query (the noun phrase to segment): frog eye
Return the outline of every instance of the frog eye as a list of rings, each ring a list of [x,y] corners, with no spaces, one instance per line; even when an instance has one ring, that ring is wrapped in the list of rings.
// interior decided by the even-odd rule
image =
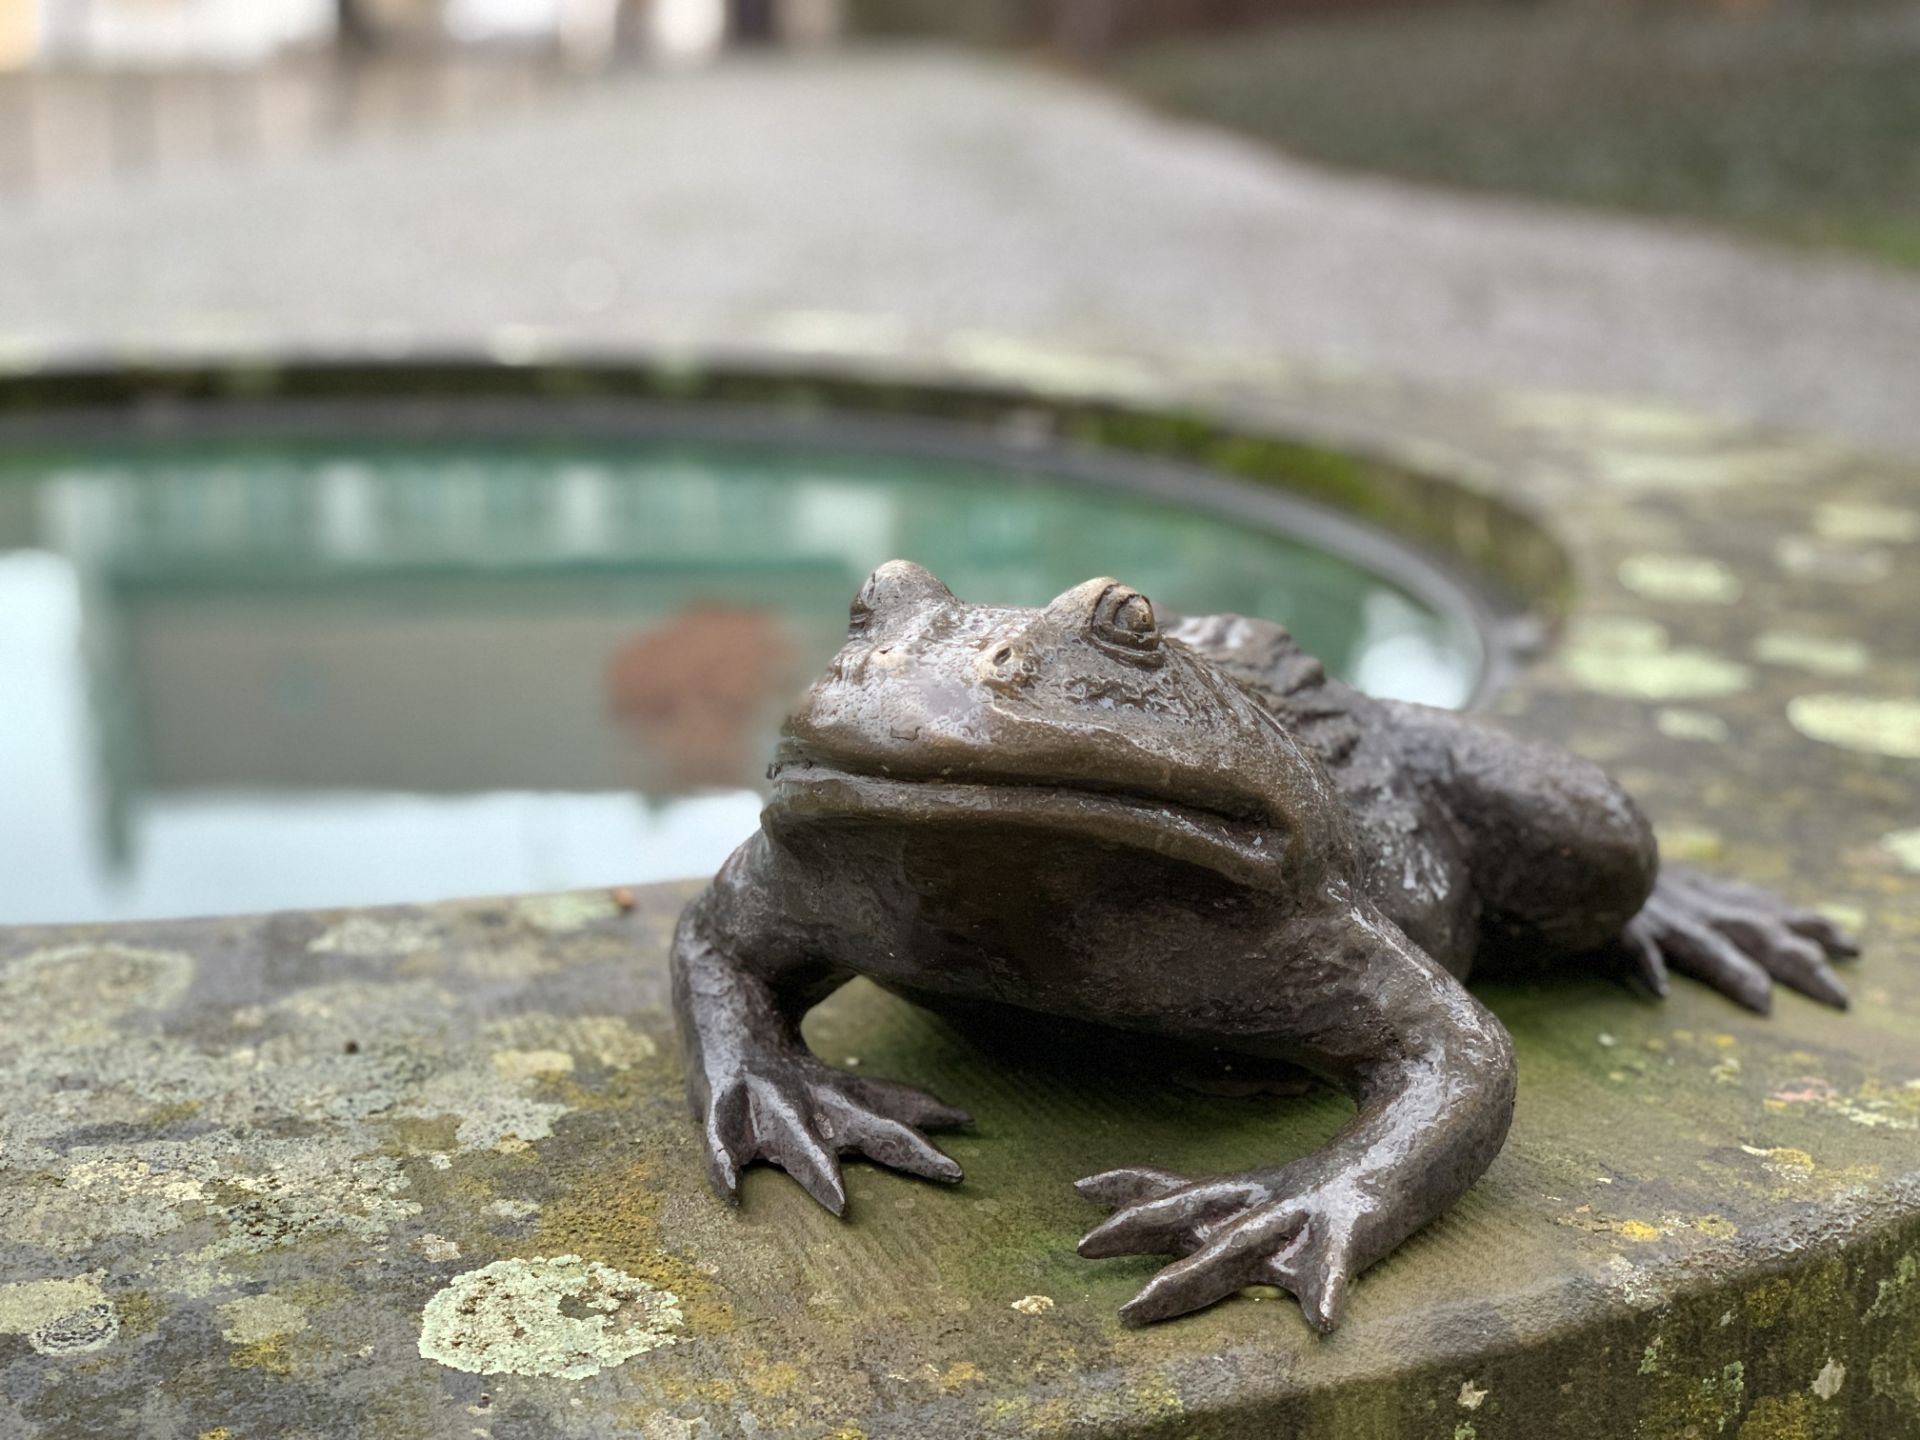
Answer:
[[[1151,601],[1140,593],[1122,585],[1112,585],[1096,599],[1089,621],[1090,634],[1098,644],[1132,658],[1143,658],[1157,654],[1161,638]]]
[[[873,617],[873,608],[869,595],[872,585],[871,578],[854,597],[849,608],[848,634],[853,635],[863,632],[871,625]]]
[[[923,567],[906,560],[892,560],[878,567],[868,578],[852,602],[849,617],[849,633],[858,633],[870,626],[875,616],[897,608],[903,609],[919,605],[951,603],[954,599],[951,591],[936,577]]]

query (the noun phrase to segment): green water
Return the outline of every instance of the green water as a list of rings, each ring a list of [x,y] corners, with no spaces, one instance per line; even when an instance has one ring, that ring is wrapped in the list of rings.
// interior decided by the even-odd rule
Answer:
[[[900,555],[929,566],[963,599],[1036,604],[1094,574],[1116,574],[1176,613],[1235,610],[1282,620],[1338,674],[1378,693],[1454,705],[1473,689],[1481,657],[1473,629],[1349,560],[1256,526],[983,461],[967,463],[714,443],[235,443],[199,440],[0,455],[0,923],[229,912],[623,883],[710,871],[755,824],[757,783],[784,707],[839,644],[849,597],[875,563]]]

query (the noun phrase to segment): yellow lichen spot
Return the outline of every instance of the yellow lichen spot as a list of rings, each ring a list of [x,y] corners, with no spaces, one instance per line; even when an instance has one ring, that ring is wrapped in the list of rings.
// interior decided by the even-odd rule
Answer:
[[[1790,723],[1803,734],[1817,741],[1860,752],[1902,758],[1920,758],[1920,700],[1824,693],[1798,696],[1789,702],[1786,712]]]
[[[960,1361],[949,1365],[945,1371],[938,1374],[935,1383],[942,1392],[951,1394],[968,1385],[984,1383],[986,1377],[984,1371],[975,1363],[968,1361]]]
[[[1760,1283],[1743,1297],[1742,1305],[1749,1321],[1756,1330],[1770,1328],[1787,1317],[1794,1297],[1794,1282],[1787,1278],[1781,1277]]]
[[[1657,834],[1660,852],[1663,859],[1695,863],[1709,862],[1722,857],[1725,845],[1724,838],[1717,832],[1703,827],[1674,824],[1657,827]]]
[[[276,1335],[269,1338],[234,1348],[229,1354],[229,1365],[236,1369],[257,1369],[273,1375],[291,1375],[293,1367],[286,1336]]]
[[[1033,1402],[1031,1398],[1023,1395],[996,1397],[982,1403],[979,1413],[988,1424],[998,1427],[1004,1427],[1021,1420],[1032,1410]]]
[[[1130,1387],[1129,1416],[1143,1419],[1169,1419],[1184,1413],[1184,1402],[1176,1386],[1164,1376],[1148,1376]]]
[[[755,1368],[747,1377],[748,1386],[759,1395],[771,1397],[787,1394],[799,1386],[803,1378],[801,1370],[791,1362],[781,1361]]]
[[[501,1050],[489,1057],[493,1070],[504,1079],[518,1081],[571,1073],[575,1067],[574,1057],[567,1052],[555,1050]]]
[[[712,1278],[718,1271],[662,1247],[659,1220],[661,1193],[650,1184],[646,1165],[630,1164],[569,1176],[566,1193],[543,1207],[529,1205],[523,1215],[539,1215],[539,1229],[529,1244],[547,1253],[559,1250],[575,1252],[617,1268],[676,1294],[690,1326],[707,1334],[727,1329],[734,1323],[724,1295]]]
[[[1762,1160],[1764,1169],[1776,1177],[1792,1181],[1803,1180],[1814,1172],[1816,1166],[1812,1156],[1804,1150],[1788,1147],[1761,1148],[1742,1144],[1741,1148],[1744,1153]]]
[[[1107,1407],[1108,1396],[1088,1394],[1079,1404],[1059,1397],[1039,1401],[1027,1417],[1022,1428],[1025,1433],[1037,1437],[1052,1437],[1068,1433],[1074,1428],[1096,1425],[1098,1414]]]
[[[1040,1295],[1029,1295],[1010,1303],[1010,1308],[1019,1313],[1032,1317],[1036,1317],[1047,1313],[1055,1308],[1055,1302],[1051,1297]]]
[[[1614,1232],[1635,1243],[1646,1243],[1660,1239],[1663,1232],[1656,1226],[1643,1221],[1629,1219],[1617,1222],[1613,1227]]]
[[[217,1308],[223,1322],[222,1336],[231,1343],[249,1345],[308,1329],[308,1320],[304,1310],[280,1297],[265,1293],[237,1298]]]
[[[1816,1414],[1812,1400],[1803,1392],[1785,1397],[1763,1396],[1756,1400],[1737,1432],[1737,1440],[1819,1440],[1824,1430],[1816,1427]]]
[[[1729,604],[1738,600],[1742,592],[1742,585],[1737,575],[1723,563],[1706,557],[1688,555],[1648,553],[1630,557],[1620,565],[1618,573],[1621,584],[1634,592],[1655,600],[1673,603],[1698,603]]]
[[[217,1426],[198,1433],[196,1440],[233,1440],[233,1433],[227,1426]]]
[[[490,1041],[510,1050],[563,1051],[578,1059],[611,1070],[624,1070],[657,1056],[659,1047],[653,1037],[635,1028],[622,1017],[598,1014],[563,1016],[534,1012],[507,1017],[489,1024],[484,1032]]]
[[[1487,1398],[1489,1391],[1474,1384],[1472,1380],[1463,1380],[1456,1397],[1456,1405],[1471,1411],[1477,1411]]]

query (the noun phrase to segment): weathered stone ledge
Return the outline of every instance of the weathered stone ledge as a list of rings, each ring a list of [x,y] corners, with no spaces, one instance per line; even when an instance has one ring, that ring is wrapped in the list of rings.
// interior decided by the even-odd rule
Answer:
[[[1358,1284],[1346,1327],[1317,1341],[1287,1300],[1250,1298],[1140,1333],[1114,1316],[1152,1263],[1079,1261],[1071,1244],[1094,1216],[1067,1182],[1119,1162],[1207,1171],[1305,1149],[1338,1120],[1334,1098],[1232,1099],[1195,1093],[1139,1059],[1001,1055],[864,985],[840,995],[809,1022],[822,1054],[930,1087],[980,1117],[952,1146],[969,1179],[948,1191],[853,1166],[851,1224],[835,1223],[775,1173],[755,1173],[736,1214],[705,1193],[664,1007],[664,938],[687,886],[642,890],[630,911],[602,894],[129,926],[0,931],[0,1433],[28,1436],[954,1436],[1088,1433],[1209,1437],[1890,1436],[1920,1431],[1920,711],[1920,476],[1898,466],[1659,411],[1571,401],[1471,402],[1277,374],[1155,374],[1152,400],[1109,370],[1079,377],[1116,403],[1060,406],[1059,417],[1108,416],[1088,436],[1261,472],[1235,431],[1362,443],[1420,473],[1429,511],[1363,488],[1348,503],[1470,556],[1500,553],[1475,516],[1536,516],[1558,542],[1509,581],[1536,595],[1573,595],[1562,640],[1496,703],[1513,725],[1602,759],[1649,803],[1668,851],[1829,907],[1867,941],[1847,1016],[1783,995],[1766,1021],[1690,986],[1655,1006],[1595,977],[1487,989],[1521,1052],[1521,1104],[1506,1151],[1464,1203]],[[1263,476],[1329,492],[1329,479],[1279,465]],[[857,404],[861,385],[834,381],[807,394]]]

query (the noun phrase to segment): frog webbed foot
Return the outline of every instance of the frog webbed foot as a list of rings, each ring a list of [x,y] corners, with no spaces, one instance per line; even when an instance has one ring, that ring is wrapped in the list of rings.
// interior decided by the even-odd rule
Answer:
[[[1640,979],[1657,994],[1665,994],[1668,966],[1713,987],[1748,1008],[1764,1014],[1769,1010],[1774,980],[1823,1003],[1844,1009],[1848,1002],[1846,989],[1829,962],[1859,954],[1857,941],[1827,918],[1756,887],[1717,879],[1682,868],[1662,866],[1653,893],[1622,934],[1622,941]]]
[[[1128,1324],[1143,1325],[1206,1307],[1252,1284],[1276,1285],[1294,1294],[1313,1329],[1326,1334],[1338,1323],[1356,1263],[1355,1228],[1364,1207],[1334,1179],[1295,1190],[1281,1171],[1194,1181],[1168,1171],[1137,1167],[1087,1177],[1075,1186],[1084,1196],[1115,1209],[1113,1214],[1081,1240],[1078,1253],[1089,1258],[1172,1253],[1185,1257],[1164,1268],[1120,1311]]]
[[[783,1167],[819,1203],[837,1216],[845,1213],[846,1199],[838,1156],[852,1153],[904,1173],[949,1183],[962,1179],[960,1166],[923,1137],[922,1129],[952,1129],[971,1123],[969,1115],[911,1087],[887,1080],[852,1076],[803,1053],[763,1052],[742,1059],[712,1087],[699,1116],[703,1121],[711,1187],[725,1199],[736,1199],[740,1170],[757,1159]]]

